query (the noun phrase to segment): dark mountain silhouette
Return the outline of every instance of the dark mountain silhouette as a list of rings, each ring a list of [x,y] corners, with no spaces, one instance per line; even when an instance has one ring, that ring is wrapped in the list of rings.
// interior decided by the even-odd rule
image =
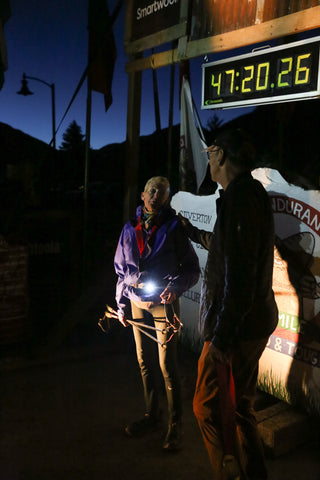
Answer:
[[[30,203],[44,202],[49,191],[58,189],[63,191],[77,189],[83,185],[83,178],[72,175],[74,174],[68,153],[60,150],[55,151],[45,143],[7,125],[0,122],[0,139],[2,150],[0,165],[0,181],[3,186],[6,181],[20,183],[23,190],[35,190],[34,194],[38,194],[38,199],[34,197],[29,199]],[[98,150],[91,149],[90,153],[89,176],[89,183],[101,182],[110,185],[117,185],[119,189],[123,189],[125,165],[125,142],[107,145]],[[154,175],[167,175],[168,129],[164,129],[160,132],[140,137],[140,155],[139,186],[144,184],[146,177]],[[177,189],[178,177],[179,137],[179,127],[177,124],[173,129],[172,141],[173,149],[172,156],[175,160],[173,167],[174,177],[173,182]]]
[[[307,189],[317,189],[319,185],[320,168],[318,140],[320,125],[319,100],[314,100],[262,106],[257,108],[251,113],[243,115],[220,127],[240,126],[250,132],[257,148],[257,166],[266,166],[278,169],[285,179]],[[0,122],[0,139],[2,150],[0,164],[0,181],[2,206],[10,202],[10,189],[14,190],[14,197],[19,190],[19,204],[24,197],[23,203],[26,207],[39,206],[55,207],[54,202],[59,200],[59,206],[63,206],[63,197],[67,197],[67,206],[73,206],[81,196],[81,186],[83,192],[83,179],[82,174],[75,175],[76,166],[71,163],[67,153],[60,150],[55,151],[43,142]],[[89,168],[89,185],[95,200],[102,194],[122,197],[124,186],[125,158],[125,142],[106,145],[98,150],[91,150]],[[142,189],[146,178],[155,175],[168,175],[168,128],[149,135],[140,137],[140,145],[138,183],[138,192]],[[171,182],[174,192],[179,189],[179,125],[175,125],[172,134],[172,151]],[[75,198],[70,202],[73,193]]]

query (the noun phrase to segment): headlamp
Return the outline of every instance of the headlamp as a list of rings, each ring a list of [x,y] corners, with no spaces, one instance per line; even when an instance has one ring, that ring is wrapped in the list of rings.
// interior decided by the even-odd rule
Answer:
[[[146,293],[153,293],[156,289],[156,284],[154,282],[150,281],[144,284],[144,289]]]

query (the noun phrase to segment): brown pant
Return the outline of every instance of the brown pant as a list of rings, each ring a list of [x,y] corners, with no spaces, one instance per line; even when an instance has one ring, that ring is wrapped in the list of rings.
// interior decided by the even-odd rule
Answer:
[[[160,383],[158,377],[158,367],[160,366],[161,371],[165,385],[168,407],[168,421],[174,423],[181,420],[182,412],[180,378],[177,359],[177,334],[166,344],[166,348],[164,348],[145,335],[134,325],[133,330],[136,347],[137,358],[139,365],[144,389],[145,407],[145,412],[152,416],[157,416],[159,411]],[[166,313],[170,318],[172,322],[173,309],[169,304],[166,312],[164,304],[155,305],[149,302],[131,302],[133,319],[136,321],[162,329],[166,326]],[[160,342],[165,343],[172,334],[156,331],[156,337]],[[176,300],[173,305],[175,314],[179,315],[179,300]]]
[[[265,348],[268,338],[240,342],[234,352],[232,359],[232,367],[236,396],[236,424],[237,434],[245,460],[246,477],[250,479],[266,479],[267,477],[263,448],[258,432],[256,419],[254,413],[254,405],[259,359]],[[224,455],[223,434],[219,393],[220,392],[217,375],[216,363],[208,353],[210,342],[205,342],[198,364],[198,375],[193,404],[193,409],[198,422],[214,473],[214,480],[224,480],[222,465]]]

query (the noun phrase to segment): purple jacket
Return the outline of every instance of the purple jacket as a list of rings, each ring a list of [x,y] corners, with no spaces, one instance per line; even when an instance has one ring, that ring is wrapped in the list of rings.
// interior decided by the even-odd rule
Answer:
[[[114,259],[115,270],[118,276],[116,291],[116,298],[119,314],[130,315],[130,300],[145,301],[161,303],[160,295],[169,282],[178,297],[184,292],[197,283],[200,275],[200,270],[198,258],[172,207],[162,210],[159,215],[161,222],[152,239],[152,245],[144,250],[141,256],[138,246],[135,228],[142,211],[142,206],[138,206],[136,213],[136,219],[129,221],[125,224],[121,233]],[[147,292],[143,286],[151,280],[156,287],[155,292]],[[145,238],[149,232],[144,232]]]

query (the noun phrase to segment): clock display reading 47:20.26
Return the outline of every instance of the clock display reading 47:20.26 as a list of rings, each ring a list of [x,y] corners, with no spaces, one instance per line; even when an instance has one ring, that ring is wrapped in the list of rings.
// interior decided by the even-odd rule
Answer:
[[[202,108],[225,108],[302,99],[314,98],[319,96],[319,53],[320,37],[272,48],[215,62],[203,64],[202,87]]]

